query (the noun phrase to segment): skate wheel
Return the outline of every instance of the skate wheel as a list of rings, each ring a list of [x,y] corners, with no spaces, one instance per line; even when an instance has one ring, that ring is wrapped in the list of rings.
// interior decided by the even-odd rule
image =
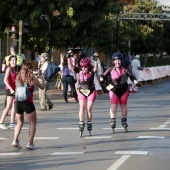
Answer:
[[[83,131],[80,131],[80,137],[82,137],[83,133]]]
[[[125,128],[126,133],[128,133],[128,128]]]

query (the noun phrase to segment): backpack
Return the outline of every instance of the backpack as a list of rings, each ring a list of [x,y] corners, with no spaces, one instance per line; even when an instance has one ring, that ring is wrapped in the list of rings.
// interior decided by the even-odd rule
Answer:
[[[56,80],[57,74],[60,70],[60,66],[59,68],[58,65],[53,62],[49,62],[47,68],[44,73],[44,79],[49,82],[51,82],[55,80]]]
[[[22,85],[19,81],[16,86],[15,95],[16,100],[19,101],[26,101],[30,96],[31,92],[29,91],[29,87],[27,82],[26,82],[23,84]]]

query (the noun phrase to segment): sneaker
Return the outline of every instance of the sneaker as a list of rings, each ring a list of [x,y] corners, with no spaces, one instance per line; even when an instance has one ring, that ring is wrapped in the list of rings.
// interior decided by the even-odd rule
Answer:
[[[37,149],[34,144],[30,144],[28,143],[26,147],[27,149],[32,150],[36,150]]]
[[[48,109],[44,108],[40,108],[39,111],[46,111]]]
[[[8,127],[6,127],[6,125],[2,123],[0,125],[0,129],[8,129]]]
[[[21,149],[22,148],[19,142],[20,141],[15,141],[14,139],[12,145],[14,148]]]
[[[15,125],[15,123],[10,123],[8,127],[9,128],[13,128]]]

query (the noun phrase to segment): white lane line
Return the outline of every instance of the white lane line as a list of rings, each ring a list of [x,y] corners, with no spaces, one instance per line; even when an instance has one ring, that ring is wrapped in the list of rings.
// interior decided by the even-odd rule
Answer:
[[[170,123],[170,119],[169,119],[165,122],[163,123],[165,124],[169,124]]]
[[[22,127],[23,130],[28,130],[30,128],[28,127]]]
[[[164,128],[168,125],[161,125],[159,126],[157,127],[159,128]]]
[[[9,138],[1,137],[0,136],[0,140],[5,140]]]
[[[116,170],[130,157],[130,155],[123,155],[122,157],[118,159],[115,163],[110,166],[107,170]]]
[[[45,139],[43,140],[48,140],[59,139],[61,137],[35,137],[34,139],[41,140]]]
[[[169,131],[170,129],[170,128],[161,128],[157,127],[159,128],[150,128],[150,130],[164,130],[167,131],[165,130]]]
[[[57,130],[79,130],[79,128],[57,128]]]
[[[115,128],[115,130],[124,130],[124,128]],[[111,128],[103,128],[103,130],[111,130]]]
[[[164,139],[166,137],[160,136],[140,136],[136,138],[143,139]]]
[[[111,138],[113,136],[90,136],[88,137],[84,137],[84,139],[100,139],[107,138]]]
[[[49,155],[59,155],[57,156],[62,155],[74,155],[83,154],[85,152],[55,152]]]
[[[14,152],[10,153],[0,153],[0,156],[12,156],[24,154],[22,152],[18,153],[19,152],[15,153]]]
[[[147,155],[148,153],[148,151],[118,151],[113,154],[117,154],[130,155]]]

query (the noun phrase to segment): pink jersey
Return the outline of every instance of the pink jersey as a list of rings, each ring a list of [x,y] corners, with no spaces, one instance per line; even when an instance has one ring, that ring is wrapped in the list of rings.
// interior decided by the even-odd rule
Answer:
[[[116,80],[123,75],[125,71],[123,67],[121,67],[120,70],[120,74],[115,70],[117,69],[113,69],[111,72],[111,78],[112,80]]]

